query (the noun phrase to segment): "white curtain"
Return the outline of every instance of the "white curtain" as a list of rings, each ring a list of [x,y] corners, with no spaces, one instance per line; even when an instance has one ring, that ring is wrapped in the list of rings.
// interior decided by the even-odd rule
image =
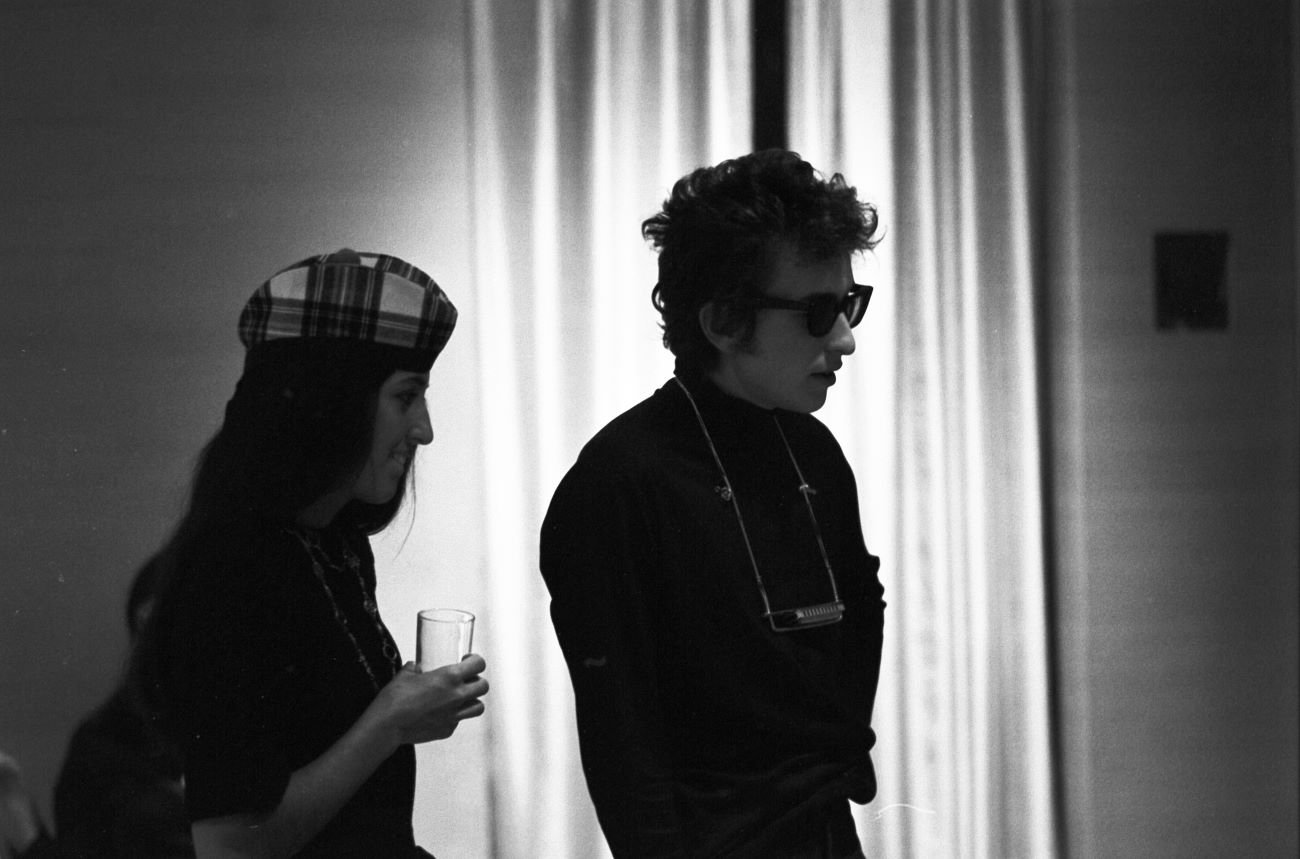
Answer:
[[[656,280],[655,255],[640,239],[639,223],[657,210],[677,178],[695,167],[747,151],[750,137],[749,3],[745,0],[570,0],[470,0],[468,14],[473,261],[484,473],[486,600],[475,645],[490,661],[491,852],[499,858],[607,856],[579,767],[570,683],[550,624],[546,591],[537,571],[538,530],[553,489],[585,440],[609,419],[647,395],[672,373],[648,293]]]
[[[853,360],[854,395],[827,414],[854,462],[863,491],[867,541],[882,557],[887,601],[885,658],[876,715],[880,796],[858,816],[867,855],[898,857],[1045,857],[1054,853],[1044,518],[1037,396],[1034,148],[1029,67],[1035,22],[1028,2],[942,0],[792,0],[791,144],[819,165],[842,172],[881,207],[885,236],[871,267],[881,282]]]

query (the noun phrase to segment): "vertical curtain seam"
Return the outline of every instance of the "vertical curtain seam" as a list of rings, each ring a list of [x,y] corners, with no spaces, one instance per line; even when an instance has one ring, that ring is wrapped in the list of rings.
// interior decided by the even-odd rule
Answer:
[[[1048,233],[1046,197],[1050,141],[1047,132],[1050,109],[1046,83],[1048,79],[1046,57],[1049,41],[1047,15],[1036,3],[1019,0],[1027,46],[1024,77],[1033,83],[1029,98],[1031,163],[1028,170],[1032,229],[1037,239],[1032,245],[1033,309],[1037,374],[1035,391],[1037,403],[1042,521],[1042,552],[1044,619],[1048,646],[1046,679],[1049,715],[1049,747],[1051,778],[1052,850],[1063,859],[1068,859],[1064,789],[1065,780],[1062,729],[1062,704],[1060,683],[1061,651],[1057,581],[1060,569],[1057,542],[1058,524],[1055,506],[1056,483],[1053,467],[1055,446],[1051,384],[1054,346],[1051,324],[1047,238]]]

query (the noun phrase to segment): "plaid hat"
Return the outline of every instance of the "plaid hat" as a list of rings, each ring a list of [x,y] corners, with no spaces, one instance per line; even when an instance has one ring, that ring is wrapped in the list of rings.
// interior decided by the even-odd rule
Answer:
[[[449,339],[458,316],[455,307],[429,275],[396,257],[342,249],[336,253],[309,258],[279,271],[252,294],[239,319],[239,339],[251,353],[258,345],[300,339],[375,344],[409,351],[418,365],[427,370]]]

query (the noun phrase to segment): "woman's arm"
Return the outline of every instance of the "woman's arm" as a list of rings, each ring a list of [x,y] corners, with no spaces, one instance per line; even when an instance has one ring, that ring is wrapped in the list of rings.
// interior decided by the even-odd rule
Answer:
[[[354,725],[319,757],[293,773],[278,806],[268,814],[242,814],[198,820],[192,824],[196,855],[202,859],[209,857],[285,857],[293,855],[321,831],[372,774],[399,746],[449,738],[461,720],[481,716],[485,705],[478,699],[488,691],[488,682],[479,676],[486,666],[483,658],[472,654],[458,664],[423,673],[409,662],[383,689]]]

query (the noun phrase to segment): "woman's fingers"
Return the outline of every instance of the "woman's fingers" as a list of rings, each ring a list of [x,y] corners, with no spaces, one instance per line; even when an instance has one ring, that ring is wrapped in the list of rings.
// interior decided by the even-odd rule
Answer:
[[[485,712],[485,706],[482,701],[475,700],[466,703],[456,714],[457,721],[478,717]]]
[[[463,685],[462,690],[463,694],[469,697],[477,698],[487,694],[490,688],[487,679],[478,677],[473,680],[468,682]]]
[[[454,666],[459,676],[465,679],[473,677],[483,672],[486,667],[486,663],[483,657],[477,654],[468,654],[461,661]]]

